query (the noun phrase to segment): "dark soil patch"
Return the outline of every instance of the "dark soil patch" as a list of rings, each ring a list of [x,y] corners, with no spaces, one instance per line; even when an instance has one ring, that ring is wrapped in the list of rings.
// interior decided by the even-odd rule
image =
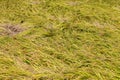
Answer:
[[[7,25],[4,25],[2,26],[3,30],[1,33],[1,35],[7,35],[11,36],[21,33],[19,32],[23,32],[24,29],[19,25],[5,24]]]

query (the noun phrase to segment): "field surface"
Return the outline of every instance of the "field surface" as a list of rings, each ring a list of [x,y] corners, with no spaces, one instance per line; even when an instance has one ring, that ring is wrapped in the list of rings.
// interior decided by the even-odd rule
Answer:
[[[0,80],[120,80],[120,0],[0,0]]]

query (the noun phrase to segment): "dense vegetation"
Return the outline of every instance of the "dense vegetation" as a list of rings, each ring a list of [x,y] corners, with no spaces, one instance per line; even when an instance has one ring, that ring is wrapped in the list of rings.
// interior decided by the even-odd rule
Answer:
[[[120,80],[120,0],[0,0],[0,80]]]

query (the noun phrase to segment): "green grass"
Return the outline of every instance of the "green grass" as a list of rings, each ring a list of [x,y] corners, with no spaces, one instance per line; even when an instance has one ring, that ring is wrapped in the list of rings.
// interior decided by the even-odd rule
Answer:
[[[5,34],[0,36],[0,80],[120,80],[120,0],[0,0],[0,35],[3,31],[4,25],[10,24],[15,26],[18,25],[25,30],[15,35],[9,35]]]

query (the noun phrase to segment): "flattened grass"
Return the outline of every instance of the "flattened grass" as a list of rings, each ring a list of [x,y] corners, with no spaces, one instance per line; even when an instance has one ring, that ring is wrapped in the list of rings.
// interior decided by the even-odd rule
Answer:
[[[13,36],[4,35],[0,35],[0,79],[3,80],[7,79],[12,80],[16,79],[19,80],[119,80],[120,78],[120,54],[119,56],[120,50],[120,34],[119,36],[120,30],[120,15],[119,4],[120,4],[119,0],[110,0],[112,1],[104,0],[98,0],[100,1],[92,0],[62,0],[23,0],[0,0],[0,27],[1,27],[4,24],[22,25],[20,26],[27,29],[20,33]],[[0,32],[4,29],[0,28]]]

